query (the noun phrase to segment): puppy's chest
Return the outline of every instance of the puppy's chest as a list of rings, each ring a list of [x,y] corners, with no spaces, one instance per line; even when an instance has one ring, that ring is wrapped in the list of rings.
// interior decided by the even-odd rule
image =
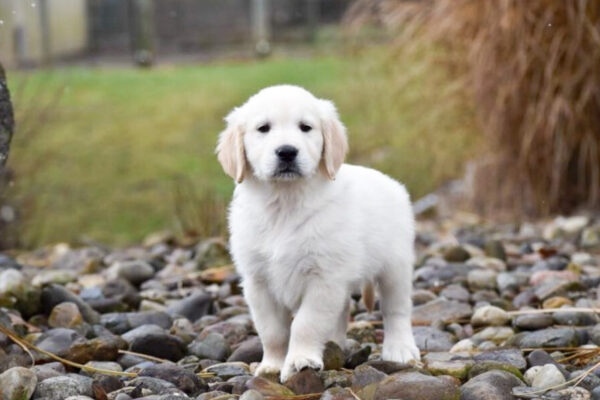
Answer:
[[[291,309],[295,308],[304,291],[307,282],[314,278],[318,279],[323,275],[322,266],[322,258],[324,242],[313,225],[311,217],[290,217],[283,223],[275,219],[264,218],[257,227],[257,233],[254,250],[264,262],[259,271],[255,271],[267,281],[270,289],[279,300]]]

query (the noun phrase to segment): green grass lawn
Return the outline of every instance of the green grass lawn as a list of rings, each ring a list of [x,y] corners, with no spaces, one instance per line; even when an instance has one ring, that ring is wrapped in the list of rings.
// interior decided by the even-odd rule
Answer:
[[[150,70],[122,68],[72,68],[12,74],[9,78],[20,128],[14,139],[10,163],[16,174],[16,183],[9,194],[22,208],[24,243],[29,246],[58,241],[73,241],[85,237],[116,245],[133,242],[158,229],[193,230],[202,235],[213,235],[223,231],[224,214],[223,208],[233,189],[233,183],[222,171],[214,155],[216,138],[223,125],[222,118],[233,107],[261,88],[271,84],[288,83],[302,85],[319,96],[334,99],[349,130],[352,150],[349,160],[379,168],[406,182],[414,197],[421,196],[443,180],[460,174],[462,161],[470,155],[473,129],[469,110],[435,106],[439,99],[426,71],[417,71],[411,84],[398,86],[393,81],[400,68],[414,69],[414,65],[385,68],[370,55],[345,55],[304,58],[280,58],[251,62],[230,62],[198,66],[161,67]]]

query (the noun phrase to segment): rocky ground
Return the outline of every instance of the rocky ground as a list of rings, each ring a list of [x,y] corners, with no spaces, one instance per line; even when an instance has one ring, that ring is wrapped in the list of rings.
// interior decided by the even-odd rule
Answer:
[[[177,243],[167,234],[152,235],[142,246],[124,249],[96,247],[71,248],[65,244],[12,256],[0,254],[0,370],[0,400],[42,399],[46,400],[213,399],[446,400],[453,399],[476,400],[524,398],[563,399],[600,399],[600,368],[594,369],[600,358],[600,318],[588,309],[599,307],[597,288],[600,282],[600,220],[586,217],[561,218],[546,223],[515,225],[487,226],[480,221],[457,217],[452,221],[420,222],[417,244],[420,256],[415,272],[413,321],[416,340],[423,353],[423,365],[412,366],[380,361],[382,329],[380,312],[367,313],[361,301],[353,300],[352,317],[345,350],[330,342],[325,349],[325,371],[304,370],[282,384],[272,377],[253,377],[252,373],[263,353],[223,242],[214,239],[197,243]]]

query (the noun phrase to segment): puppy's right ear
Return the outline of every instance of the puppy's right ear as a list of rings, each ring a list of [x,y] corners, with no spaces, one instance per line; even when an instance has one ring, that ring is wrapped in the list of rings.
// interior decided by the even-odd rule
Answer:
[[[246,160],[243,139],[243,129],[237,118],[237,113],[238,109],[234,109],[225,119],[227,126],[225,130],[220,133],[216,151],[218,159],[226,173],[234,179],[238,184],[243,181],[246,171]]]

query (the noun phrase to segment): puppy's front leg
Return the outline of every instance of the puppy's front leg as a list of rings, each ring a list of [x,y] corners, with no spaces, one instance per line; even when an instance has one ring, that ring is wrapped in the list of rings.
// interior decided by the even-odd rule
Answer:
[[[282,368],[286,354],[288,345],[291,317],[290,313],[281,305],[276,302],[270,294],[266,285],[256,280],[249,279],[245,281],[243,285],[245,298],[250,308],[255,327],[258,333],[263,346],[263,358],[260,365],[256,371],[257,376],[265,374],[274,374],[279,373]]]
[[[281,374],[281,381],[284,382],[297,372],[305,368],[323,369],[322,354],[326,341],[333,339],[335,335],[338,321],[347,300],[347,294],[344,288],[336,284],[318,280],[314,280],[307,283],[305,292],[299,309],[292,323],[290,340],[288,352]]]

